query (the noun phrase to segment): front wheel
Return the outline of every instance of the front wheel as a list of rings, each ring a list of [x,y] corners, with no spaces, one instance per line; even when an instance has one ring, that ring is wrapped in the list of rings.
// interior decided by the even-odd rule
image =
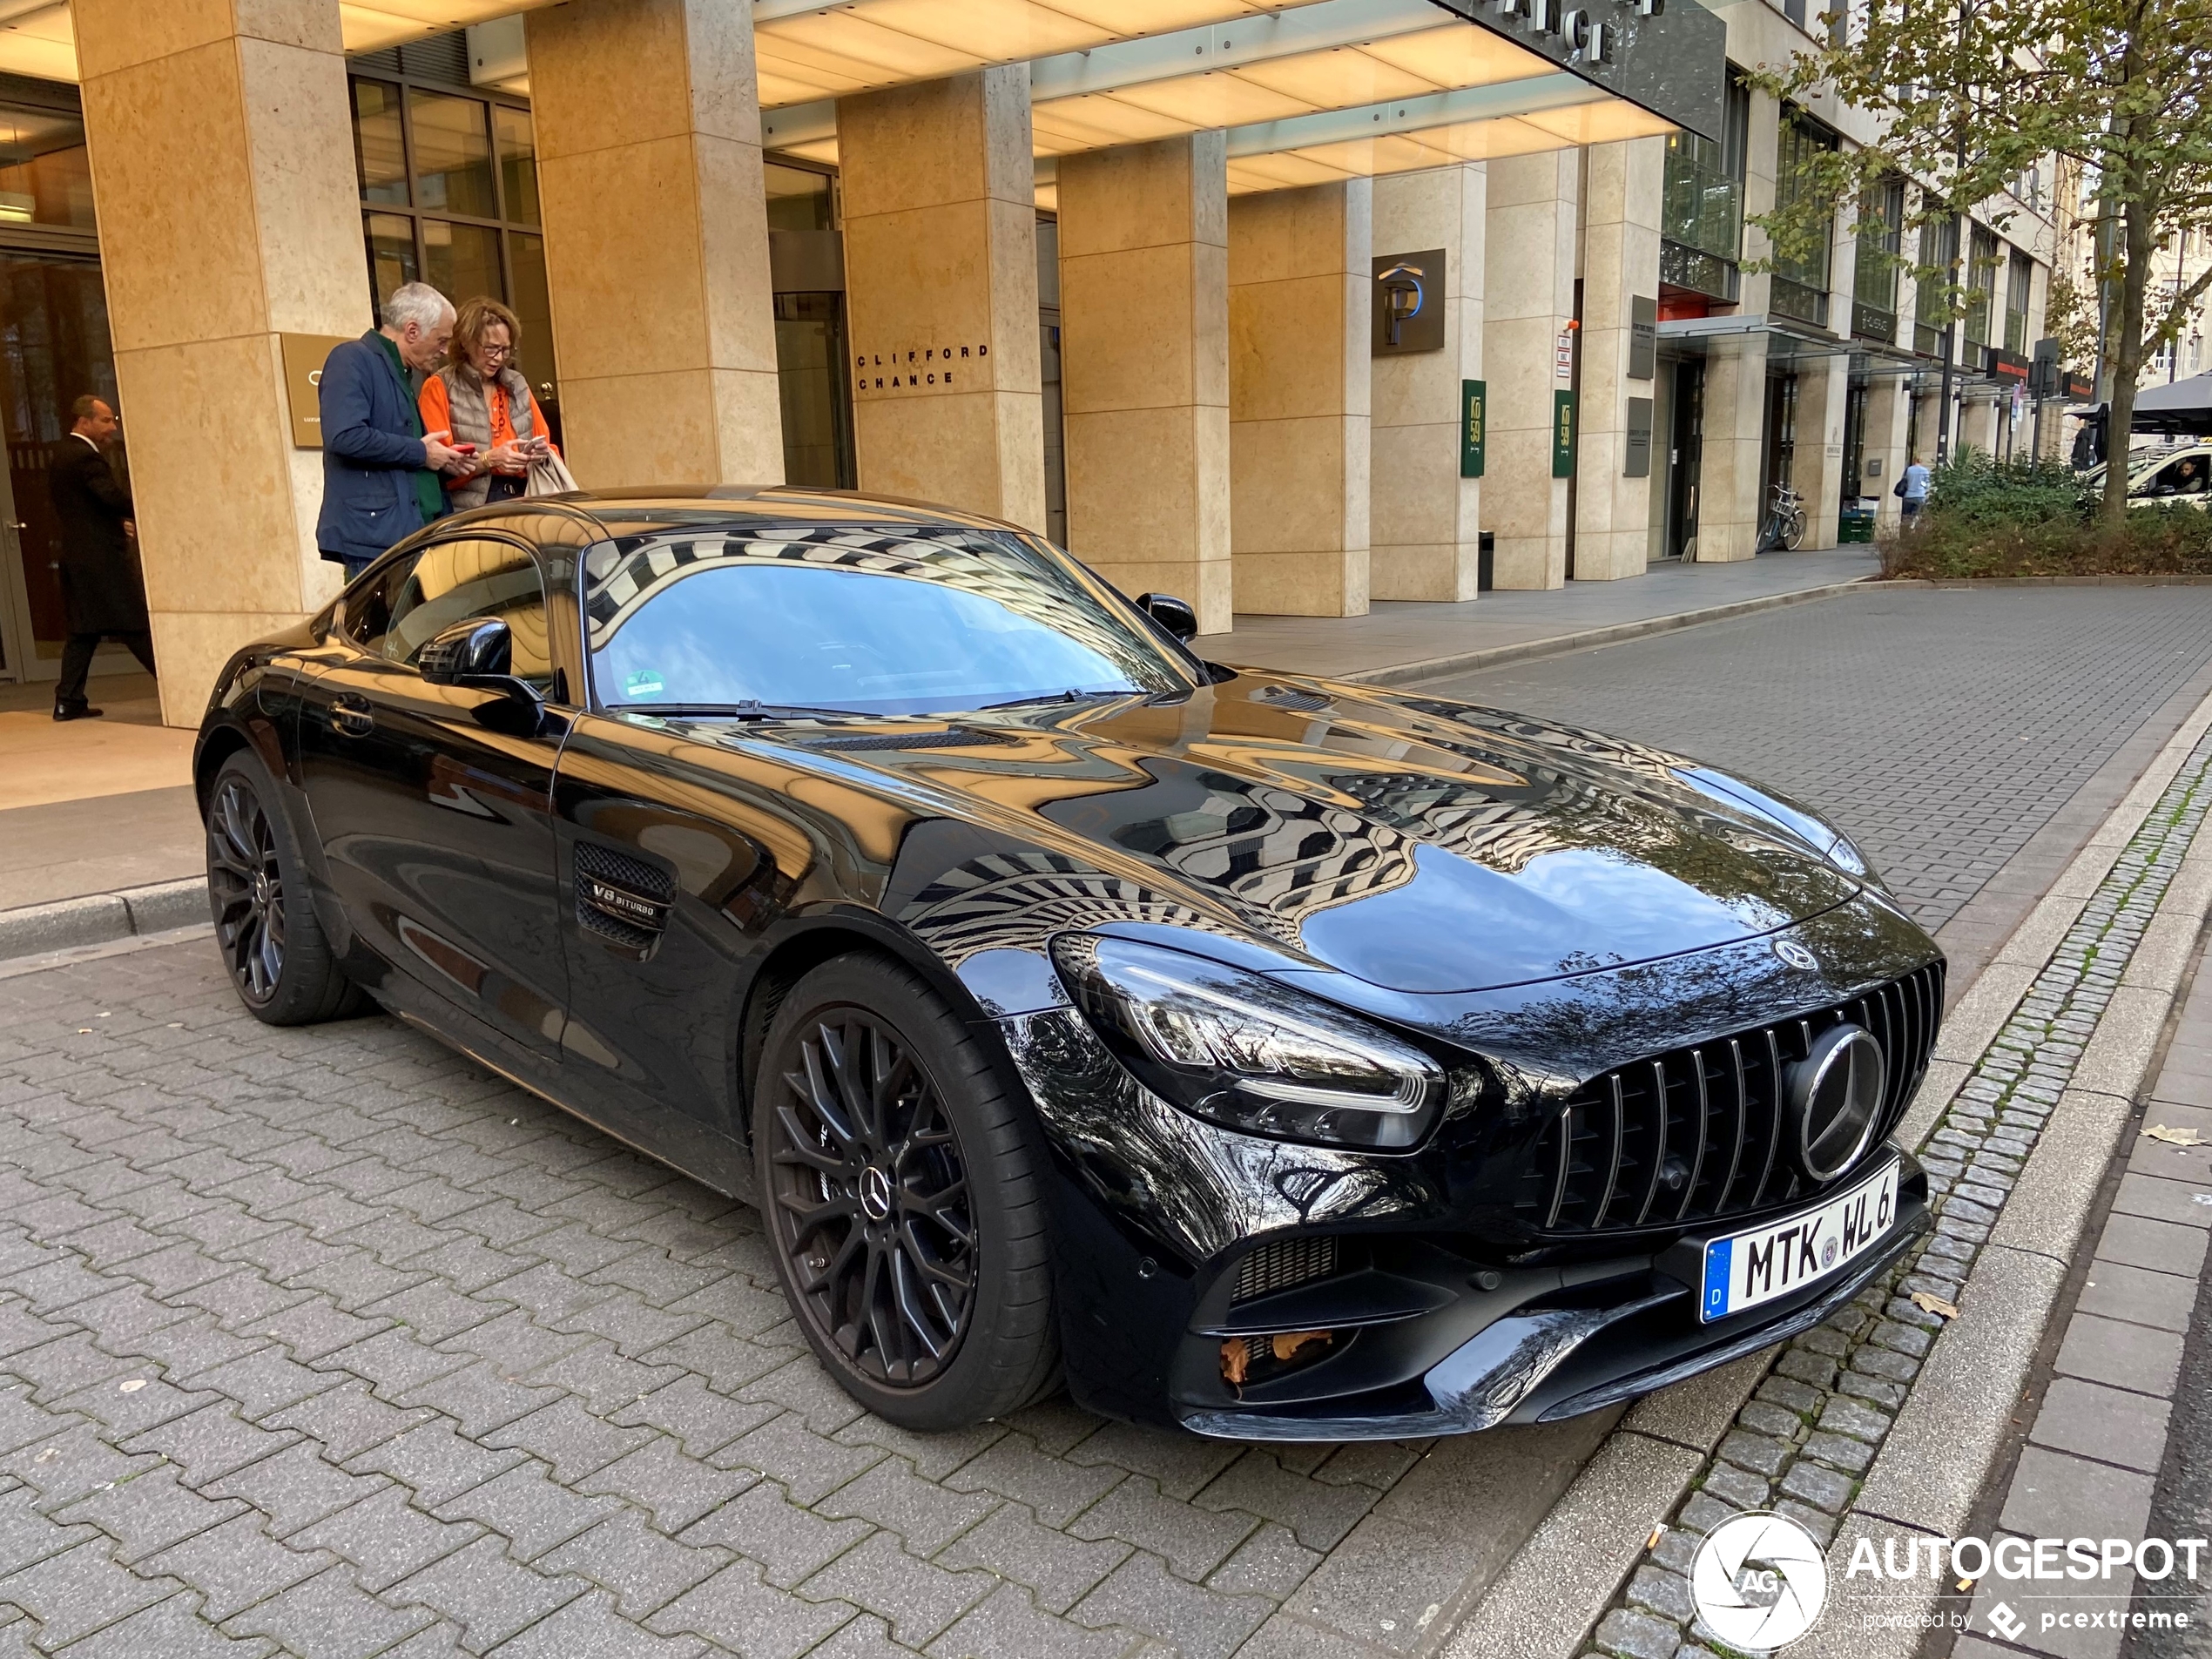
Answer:
[[[917,1431],[954,1429],[1007,1413],[1043,1393],[1057,1379],[1057,1352],[1042,1192],[1043,1158],[1028,1107],[1008,1090],[981,1044],[931,988],[906,968],[873,955],[837,958],[806,974],[784,999],[771,1026],[753,1094],[752,1133],[761,1198],[780,1282],[816,1356],[852,1396],[887,1420]]]
[[[266,770],[246,752],[225,759],[210,790],[206,817],[208,884],[217,940],[238,995],[254,1017],[272,1025],[306,1024],[333,1017],[358,1003],[359,993],[337,967],[308,900],[301,863]]]

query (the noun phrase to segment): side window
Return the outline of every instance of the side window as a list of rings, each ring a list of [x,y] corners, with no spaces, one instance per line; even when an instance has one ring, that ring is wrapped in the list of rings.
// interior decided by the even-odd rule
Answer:
[[[455,622],[477,617],[496,617],[507,623],[512,637],[512,673],[547,691],[552,679],[545,590],[539,566],[530,553],[514,543],[487,537],[458,537],[427,546],[392,595],[388,625],[380,637],[363,644],[393,662],[412,666],[426,643]]]
[[[382,655],[382,641],[391,626],[394,600],[408,582],[418,554],[401,556],[385,568],[374,580],[357,585],[345,598],[342,622],[345,633],[367,651]]]

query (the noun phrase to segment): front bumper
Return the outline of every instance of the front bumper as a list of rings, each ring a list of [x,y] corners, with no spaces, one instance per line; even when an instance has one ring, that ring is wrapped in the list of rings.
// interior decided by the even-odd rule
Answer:
[[[1326,1441],[1409,1439],[1474,1432],[1505,1425],[1555,1421],[1631,1400],[1788,1339],[1833,1316],[1888,1271],[1930,1227],[1924,1176],[1906,1159],[1915,1197],[1883,1243],[1831,1278],[1812,1285],[1803,1295],[1710,1326],[1696,1322],[1694,1290],[1658,1271],[1609,1305],[1521,1311],[1494,1320],[1420,1379],[1428,1404],[1413,1409],[1343,1414],[1213,1407],[1179,1411],[1181,1426],[1211,1437],[1263,1441]]]

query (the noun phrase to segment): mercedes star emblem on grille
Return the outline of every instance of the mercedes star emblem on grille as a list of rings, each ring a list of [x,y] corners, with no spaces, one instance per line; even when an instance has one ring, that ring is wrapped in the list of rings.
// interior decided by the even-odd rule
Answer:
[[[1810,950],[1796,941],[1784,939],[1776,939],[1771,945],[1774,954],[1786,964],[1802,970],[1811,971],[1817,967],[1817,959]]]
[[[1789,1096],[1796,1129],[1796,1151],[1801,1170],[1816,1183],[1827,1183],[1849,1169],[1866,1151],[1880,1115],[1885,1084],[1885,1059],[1879,1043],[1866,1028],[1845,1021],[1813,1040],[1806,1058],[1791,1069]]]

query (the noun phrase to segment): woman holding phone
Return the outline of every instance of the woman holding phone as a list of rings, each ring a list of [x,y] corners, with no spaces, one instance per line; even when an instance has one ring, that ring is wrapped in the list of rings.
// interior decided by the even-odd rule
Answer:
[[[443,483],[455,511],[523,496],[532,461],[557,453],[549,440],[543,414],[522,373],[514,365],[522,328],[514,313],[497,300],[482,296],[466,300],[458,310],[446,364],[425,382],[418,403],[425,432],[448,434],[452,445],[469,457],[469,469],[447,475]]]

